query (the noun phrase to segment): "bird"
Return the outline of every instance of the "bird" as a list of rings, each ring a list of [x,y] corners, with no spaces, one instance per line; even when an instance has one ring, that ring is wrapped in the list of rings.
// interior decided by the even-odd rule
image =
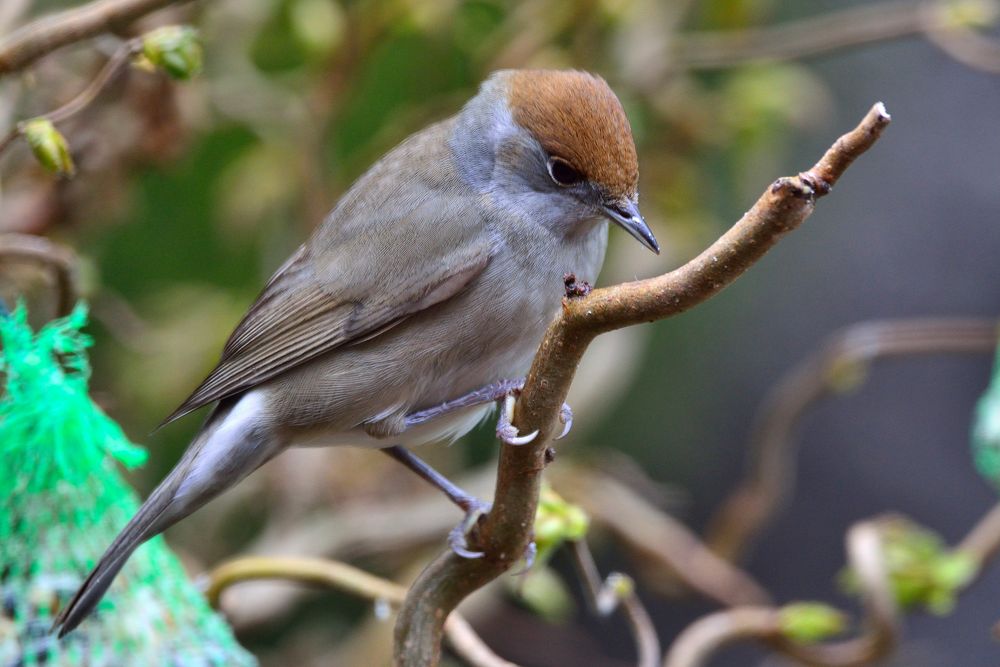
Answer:
[[[204,424],[178,462],[113,541],[72,599],[60,610],[53,627],[62,638],[92,612],[136,547],[196,510],[289,447],[349,445],[381,449],[435,484],[468,513],[453,548],[469,558],[480,554],[461,550],[461,533],[482,506],[412,454],[408,447],[460,437],[482,420],[497,401],[515,393],[551,320],[560,310],[566,273],[593,284],[603,263],[611,221],[657,254],[660,247],[638,208],[638,160],[630,124],[618,97],[602,77],[579,70],[521,70],[494,71],[458,113],[411,135],[362,174],[309,237],[272,276],[226,342],[217,366],[164,423],[214,404]],[[528,439],[505,422],[501,414],[501,438],[513,446]]]

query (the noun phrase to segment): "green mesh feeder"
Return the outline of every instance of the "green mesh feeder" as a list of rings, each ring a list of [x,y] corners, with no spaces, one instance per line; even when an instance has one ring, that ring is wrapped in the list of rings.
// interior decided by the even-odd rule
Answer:
[[[94,615],[61,641],[49,632],[54,616],[73,594],[107,546],[139,506],[138,498],[119,473],[118,462],[130,468],[144,463],[147,453],[127,439],[118,425],[93,404],[87,390],[89,368],[85,351],[91,340],[80,331],[86,320],[86,310],[81,304],[68,317],[51,322],[35,334],[27,324],[26,310],[20,306],[9,316],[0,315],[0,370],[6,389],[0,396],[0,481],[5,499],[0,508],[0,667],[64,666],[107,667],[143,666],[195,667],[256,665],[255,660],[236,643],[228,626],[212,610],[159,537],[142,546],[127,564]]]
[[[975,464],[980,473],[1000,489],[1000,347],[998,347],[997,355],[992,378],[989,386],[977,403],[972,432],[972,442]]]

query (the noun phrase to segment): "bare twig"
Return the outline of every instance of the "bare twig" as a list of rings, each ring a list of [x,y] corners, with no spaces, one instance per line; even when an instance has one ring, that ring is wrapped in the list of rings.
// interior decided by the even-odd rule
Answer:
[[[190,0],[96,0],[83,6],[48,15],[18,29],[0,41],[0,78],[7,74],[23,69],[45,55],[64,46],[89,38],[104,32],[121,30],[134,21],[149,13],[172,4],[180,4]]]
[[[383,601],[397,607],[405,599],[406,589],[395,583],[376,576],[345,563],[323,559],[250,556],[232,560],[222,564],[207,575],[206,597],[214,607],[219,607],[222,591],[239,582],[264,579],[283,579],[325,585],[374,602]],[[452,614],[444,629],[450,645],[461,658],[474,667],[517,667],[516,665],[497,656],[482,640],[467,621],[458,614]]]
[[[142,40],[138,37],[125,42],[104,65],[96,77],[77,95],[65,104],[52,111],[36,117],[46,119],[55,124],[65,120],[80,112],[92,103],[106,87],[110,85],[127,66],[133,56],[140,52],[142,48]],[[0,140],[0,154],[2,154],[23,131],[23,123],[19,123]]]
[[[415,581],[396,621],[395,664],[410,666],[438,664],[444,620],[463,598],[507,570],[526,550],[535,516],[545,453],[558,429],[553,428],[578,364],[590,341],[601,333],[634,324],[662,319],[683,312],[708,299],[733,281],[776,244],[783,235],[799,226],[813,211],[817,197],[825,195],[852,162],[875,143],[890,120],[882,104],[874,106],[856,129],[840,138],[810,171],[774,182],[739,222],[703,253],[679,269],[659,277],[592,291],[589,295],[564,301],[562,312],[550,326],[535,357],[525,385],[515,408],[514,424],[522,434],[538,430],[537,439],[525,446],[501,448],[493,508],[472,540],[486,555],[477,560],[463,559],[447,550],[431,563]]]
[[[695,592],[728,606],[767,605],[771,603],[770,596],[749,574],[718,557],[688,528],[648,502],[627,485],[596,469],[575,464],[553,470],[552,484],[570,501],[582,507],[594,522],[604,526],[631,548],[657,564],[666,576],[672,576]]]
[[[989,354],[996,348],[999,323],[995,320],[949,319],[917,319],[892,321],[874,321],[855,324],[832,335],[818,353],[790,371],[767,395],[758,414],[751,438],[751,460],[746,478],[728,498],[710,523],[706,541],[713,551],[730,561],[736,561],[788,495],[794,479],[793,431],[804,411],[818,400],[844,387],[845,382],[857,380],[872,362],[887,358],[936,354]]]
[[[611,613],[615,607],[620,607],[628,623],[637,651],[637,667],[655,667],[659,663],[660,645],[658,636],[649,615],[632,586],[624,593],[614,590],[616,585],[607,586],[616,574],[609,575],[609,580],[602,581],[591,551],[584,540],[574,540],[567,543],[580,578],[589,604],[593,612],[600,615]],[[605,603],[602,599],[610,588],[611,604]]]
[[[78,259],[74,252],[67,247],[56,244],[45,238],[26,234],[8,233],[0,235],[0,259],[30,261],[42,264],[50,268],[53,272],[58,293],[57,302],[57,312],[61,315],[68,314],[73,308],[79,296],[78,275]]]
[[[956,26],[954,3],[945,1],[919,2],[904,0],[861,5],[819,16],[787,22],[773,26],[717,32],[688,33],[678,36],[675,62],[678,69],[720,69],[754,63],[792,60],[905,37],[925,35],[949,55],[964,64],[990,71],[998,71],[997,48],[985,37],[969,29]],[[984,0],[969,8],[988,19],[997,13],[997,3],[993,0]]]

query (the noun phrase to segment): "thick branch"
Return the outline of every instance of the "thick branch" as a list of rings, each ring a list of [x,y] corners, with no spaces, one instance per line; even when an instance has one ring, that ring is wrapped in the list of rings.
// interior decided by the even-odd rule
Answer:
[[[89,4],[43,17],[15,31],[0,41],[0,78],[7,74],[23,69],[45,55],[64,46],[89,38],[104,32],[120,30],[132,22],[149,13],[172,4],[179,4],[190,0],[96,0]]]
[[[514,423],[523,434],[538,430],[538,437],[527,446],[502,446],[493,509],[481,525],[477,547],[487,555],[477,560],[462,559],[447,551],[432,562],[412,586],[396,623],[395,664],[410,666],[437,665],[444,620],[464,597],[506,571],[526,551],[536,510],[545,453],[558,429],[552,429],[580,360],[590,341],[600,333],[681,313],[706,300],[732,282],[772,247],[784,234],[799,226],[813,211],[816,198],[827,193],[853,159],[871,147],[891,120],[881,103],[872,108],[857,128],[840,139],[809,172],[775,181],[739,222],[702,254],[679,269],[656,278],[592,291],[589,295],[564,301],[563,311],[550,326],[535,357],[524,388],[515,409]]]

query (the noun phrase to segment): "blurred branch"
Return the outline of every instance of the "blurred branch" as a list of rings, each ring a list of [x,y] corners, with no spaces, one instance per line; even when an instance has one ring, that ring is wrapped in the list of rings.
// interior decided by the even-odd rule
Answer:
[[[870,664],[888,653],[895,644],[898,627],[896,606],[890,584],[877,522],[868,521],[854,525],[847,533],[847,550],[852,569],[858,577],[868,618],[863,636],[830,645],[808,646],[792,642],[784,637],[781,609],[762,607],[735,608],[711,614],[694,622],[678,636],[664,660],[664,667],[697,667],[705,664],[714,652],[728,643],[747,638],[764,640],[780,651],[805,664],[826,667]]]
[[[149,13],[172,4],[181,4],[190,0],[96,0],[88,4],[46,16],[24,26],[0,40],[0,77],[23,69],[45,55],[64,46],[89,38],[104,32],[121,30],[132,22]]]
[[[832,335],[817,353],[784,376],[768,393],[758,414],[750,442],[751,460],[746,478],[730,495],[710,522],[706,542],[713,551],[729,561],[738,560],[751,541],[760,531],[787,496],[794,479],[794,429],[806,409],[829,394],[851,388],[860,382],[872,361],[888,358],[936,354],[988,354],[994,351],[1000,326],[996,320],[945,319],[917,319],[919,320],[874,321],[855,324]]]
[[[438,664],[444,620],[463,598],[506,571],[526,550],[535,516],[547,449],[560,429],[553,428],[579,362],[589,343],[599,334],[629,325],[661,319],[684,312],[719,292],[765,254],[786,233],[798,227],[813,211],[817,197],[827,194],[849,165],[876,142],[890,119],[882,104],[875,104],[856,129],[841,137],[809,172],[775,181],[738,223],[699,256],[679,269],[655,278],[594,290],[585,296],[564,300],[562,313],[551,324],[539,348],[516,407],[513,422],[521,433],[539,432],[534,441],[521,447],[501,446],[493,508],[472,538],[473,547],[486,553],[483,559],[462,559],[448,550],[435,559],[414,582],[398,617],[396,627],[395,663],[408,666]]]
[[[727,68],[739,65],[797,59],[863,45],[917,35],[925,35],[949,55],[964,64],[992,71],[1000,71],[1000,49],[988,39],[961,25],[957,13],[964,11],[983,21],[993,20],[998,12],[995,0],[939,0],[931,2],[886,2],[857,6],[823,15],[767,27],[718,32],[687,33],[678,36],[676,51],[677,68],[694,70]],[[984,50],[982,42],[989,43],[992,48]]]
[[[597,523],[606,527],[630,548],[638,552],[694,591],[726,606],[771,605],[770,595],[749,574],[720,558],[703,544],[697,536],[681,523],[643,498],[627,485],[595,468],[574,464],[553,469],[552,483],[566,499],[578,505]]]
[[[742,639],[753,638],[765,641],[771,648],[804,664],[820,667],[842,667],[868,665],[889,654],[897,642],[900,623],[899,613],[883,547],[882,526],[889,527],[892,518],[869,520],[854,525],[847,533],[847,550],[851,570],[857,578],[867,616],[864,635],[840,642],[810,646],[794,642],[787,637],[782,626],[782,610],[774,607],[739,607],[706,616],[690,625],[674,642],[664,663],[665,667],[692,667],[705,664],[712,653],[725,644]],[[987,565],[1000,553],[1000,503],[983,516],[954,548],[954,552],[970,556],[974,566],[974,573],[960,585],[959,590],[968,589],[985,571]]]
[[[45,265],[53,271],[58,292],[57,301],[58,305],[57,312],[61,315],[70,314],[79,296],[78,279],[77,275],[78,259],[75,253],[68,247],[56,244],[43,237],[13,233],[0,234],[0,259],[30,261]]]
[[[207,574],[206,596],[213,607],[219,607],[222,591],[239,582],[263,579],[282,579],[324,585],[376,602],[383,601],[397,607],[403,602],[406,592],[404,587],[342,562],[322,559],[250,556],[231,560],[220,565]],[[457,655],[474,667],[518,667],[494,654],[464,618],[454,613],[445,625],[444,632]]]
[[[48,120],[54,124],[65,120],[80,112],[92,103],[106,87],[110,85],[128,65],[132,57],[142,51],[142,38],[134,38],[123,43],[106,63],[94,79],[77,95],[64,105],[54,110],[33,118],[32,120],[43,119]],[[0,140],[0,155],[23,133],[24,123],[19,123]]]
[[[568,546],[592,611],[601,616],[609,615],[615,608],[620,607],[628,623],[637,651],[637,667],[655,667],[659,662],[660,642],[650,617],[634,589],[634,581],[616,573],[610,574],[606,580],[602,581],[591,552],[584,540],[571,540]]]

